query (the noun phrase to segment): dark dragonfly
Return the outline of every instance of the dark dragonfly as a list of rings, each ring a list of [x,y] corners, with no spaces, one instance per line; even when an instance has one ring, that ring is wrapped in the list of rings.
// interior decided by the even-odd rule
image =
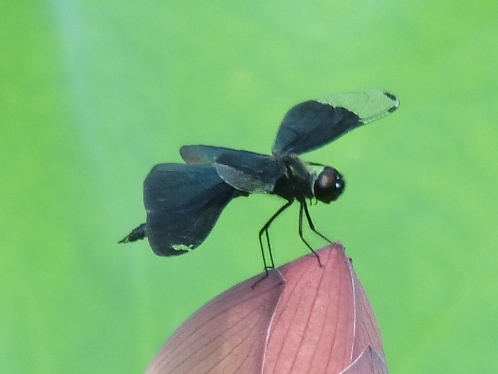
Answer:
[[[314,254],[313,249],[303,236],[303,214],[312,231],[324,239],[330,241],[315,229],[306,202],[314,199],[328,204],[338,198],[345,188],[345,182],[341,174],[333,167],[300,160],[297,155],[319,148],[358,127],[378,119],[396,110],[400,102],[393,94],[380,91],[366,91],[336,94],[319,99],[302,102],[289,110],[282,121],[272,148],[272,155],[265,155],[247,151],[204,145],[189,145],[181,147],[180,153],[185,163],[165,163],[154,166],[144,182],[144,203],[147,215],[146,222],[135,229],[119,243],[132,242],[147,237],[151,247],[158,256],[174,256],[183,254],[197,247],[206,239],[226,205],[234,198],[255,193],[273,194],[288,200],[264,225],[259,232],[259,239],[265,270],[274,267],[268,231],[273,221],[297,199],[299,203],[299,237]],[[263,235],[268,247],[269,263],[266,258],[263,243]]]

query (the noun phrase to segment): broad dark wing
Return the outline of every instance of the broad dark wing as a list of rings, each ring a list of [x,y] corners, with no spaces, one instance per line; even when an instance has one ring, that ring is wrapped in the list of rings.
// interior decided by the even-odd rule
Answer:
[[[355,128],[380,118],[396,110],[399,105],[398,99],[390,93],[379,91],[366,91],[362,92],[356,92],[336,94],[320,99],[307,101],[299,104],[290,109],[285,116],[278,131],[272,150],[274,155],[301,154],[313,150],[331,142],[351,130]]]
[[[285,166],[281,159],[275,158],[274,156],[264,155],[252,152],[212,146],[200,145],[189,145],[181,147],[180,152],[183,159],[190,164],[212,164],[215,168],[221,178],[229,185],[239,190],[251,193],[269,193],[273,191],[277,179],[281,177],[286,171]]]
[[[159,164],[154,167],[144,181],[144,200],[147,216],[145,232],[153,251],[157,254],[163,256],[172,256],[182,254],[196,247],[202,243],[211,231],[223,209],[231,199],[242,194],[227,184],[221,179],[213,166],[209,165]]]

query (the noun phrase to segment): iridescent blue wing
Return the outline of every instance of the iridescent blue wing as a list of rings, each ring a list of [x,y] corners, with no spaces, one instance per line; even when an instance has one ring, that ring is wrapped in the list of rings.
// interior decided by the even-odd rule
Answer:
[[[336,94],[315,100],[306,101],[295,106],[288,111],[283,120],[278,131],[272,150],[274,155],[302,154],[318,148],[329,143],[348,132],[360,126],[378,119],[396,110],[399,105],[398,99],[390,93],[379,91],[366,91],[362,92],[356,92]]]

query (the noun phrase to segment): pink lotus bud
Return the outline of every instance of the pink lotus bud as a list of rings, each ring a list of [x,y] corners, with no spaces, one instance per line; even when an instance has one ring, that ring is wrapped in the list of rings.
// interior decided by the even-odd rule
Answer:
[[[268,277],[252,287],[262,276],[262,274],[238,284],[206,304],[185,322],[168,340],[150,364],[146,374],[248,373],[275,374],[295,373],[300,374],[342,373],[346,374],[387,373],[380,333],[370,304],[341,243],[334,243],[318,251],[323,267],[319,266],[314,254],[309,254],[270,272]]]

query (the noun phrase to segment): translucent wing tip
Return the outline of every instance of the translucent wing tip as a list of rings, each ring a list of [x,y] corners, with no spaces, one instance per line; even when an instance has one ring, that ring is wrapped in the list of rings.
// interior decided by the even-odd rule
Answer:
[[[395,111],[399,106],[399,100],[394,94],[383,91],[361,91],[359,92],[352,92],[335,94],[315,100],[321,103],[337,107],[342,107],[356,114],[361,120],[363,124],[371,122],[383,117]]]
[[[399,100],[394,94],[384,91],[365,91],[336,94],[317,100],[319,102],[337,107],[342,107],[356,114],[360,119],[363,124],[369,123],[385,116],[395,111],[399,106]]]
[[[388,109],[388,113],[392,113],[393,112],[398,108],[400,103],[398,98],[393,94],[388,92],[383,92],[385,96],[391,100],[392,101],[392,105],[391,108]]]

